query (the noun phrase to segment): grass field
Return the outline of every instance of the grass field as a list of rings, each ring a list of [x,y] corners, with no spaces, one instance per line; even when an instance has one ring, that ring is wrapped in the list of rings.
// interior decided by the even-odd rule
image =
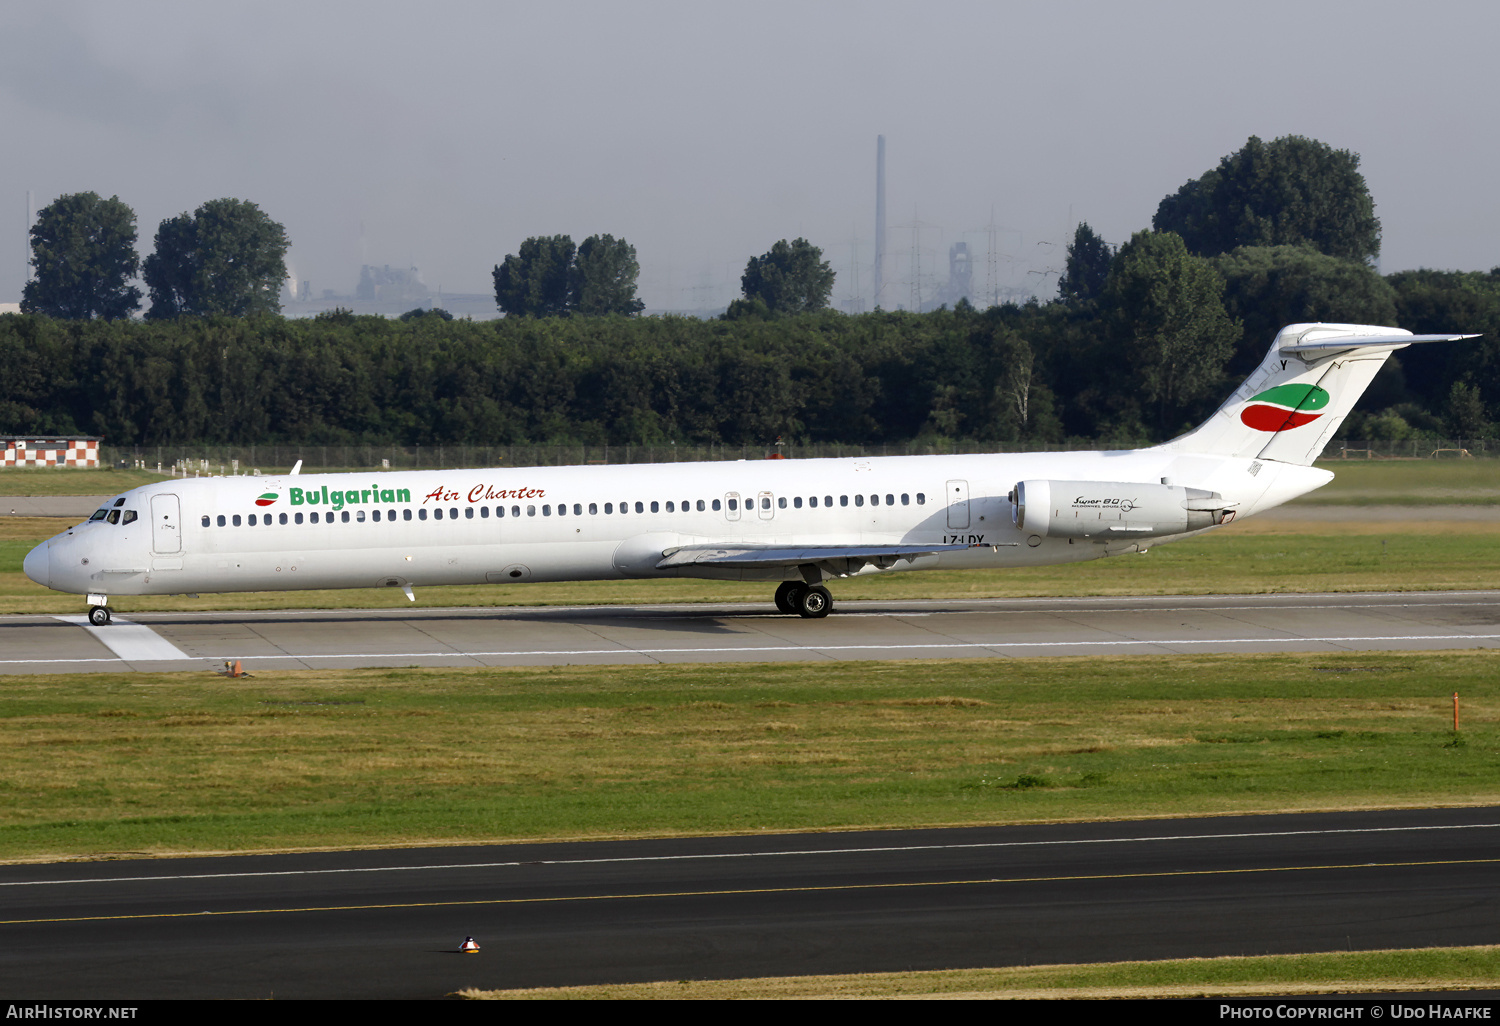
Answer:
[[[1318,466],[1336,473],[1335,481],[1295,501],[1294,505],[1354,504],[1419,505],[1465,504],[1500,505],[1500,459],[1419,459],[1366,461],[1334,460],[1319,461]]]
[[[113,494],[169,478],[151,471],[110,469],[106,468],[9,468],[0,468],[0,495],[32,496],[99,495]]]
[[[1405,950],[1128,962],[1085,965],[1049,965],[982,969],[704,981],[685,981],[504,991],[461,991],[457,996],[473,1000],[601,1000],[835,999],[917,997],[951,998],[1080,999],[1247,997],[1398,992],[1403,991],[1492,989],[1500,984],[1500,947],[1479,946]]]
[[[231,681],[207,673],[6,677],[0,692],[0,859],[27,859],[605,837],[1105,819],[1302,810],[1500,803],[1500,682],[1492,652],[1011,660],[983,661],[446,670],[286,671]],[[1451,730],[1451,693],[1463,696],[1462,734]]]

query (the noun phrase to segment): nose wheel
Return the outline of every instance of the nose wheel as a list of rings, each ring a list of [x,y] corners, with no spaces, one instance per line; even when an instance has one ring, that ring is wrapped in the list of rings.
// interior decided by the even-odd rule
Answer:
[[[96,605],[89,608],[88,617],[90,624],[96,627],[102,627],[108,625],[111,621],[111,610],[106,606]]]
[[[788,614],[795,614],[807,618],[819,618],[826,617],[832,609],[832,598],[828,590],[820,585],[808,585],[801,582],[785,582],[778,587],[775,596],[775,603],[779,611]]]

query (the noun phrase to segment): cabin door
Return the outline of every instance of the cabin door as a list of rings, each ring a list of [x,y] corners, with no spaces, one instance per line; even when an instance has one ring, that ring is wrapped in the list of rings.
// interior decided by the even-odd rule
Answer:
[[[970,525],[969,488],[967,480],[949,480],[947,484],[947,526],[952,529],[967,529]]]
[[[152,547],[157,554],[176,554],[182,552],[179,498],[174,494],[157,494],[152,497],[151,504],[152,528]]]

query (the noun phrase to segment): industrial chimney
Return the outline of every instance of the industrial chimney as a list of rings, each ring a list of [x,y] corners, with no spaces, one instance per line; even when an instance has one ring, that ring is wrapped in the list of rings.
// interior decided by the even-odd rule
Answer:
[[[880,134],[877,138],[877,152],[875,250],[873,272],[873,307],[877,309],[881,307],[884,282],[883,265],[885,250],[886,225],[885,212],[885,138]]]

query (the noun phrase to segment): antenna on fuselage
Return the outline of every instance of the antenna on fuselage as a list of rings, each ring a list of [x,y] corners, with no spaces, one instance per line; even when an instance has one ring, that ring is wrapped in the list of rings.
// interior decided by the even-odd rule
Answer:
[[[298,459],[292,469],[289,476],[299,475],[303,460]]]

